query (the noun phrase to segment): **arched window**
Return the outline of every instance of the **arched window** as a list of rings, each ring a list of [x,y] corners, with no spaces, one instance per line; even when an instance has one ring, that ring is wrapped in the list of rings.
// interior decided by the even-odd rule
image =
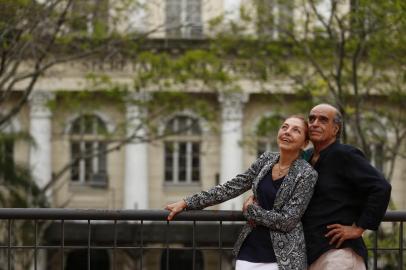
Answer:
[[[278,147],[276,139],[279,127],[283,119],[283,117],[279,115],[270,115],[272,116],[263,117],[259,122],[256,127],[255,133],[257,140],[257,155],[258,157],[263,153],[267,151],[276,152],[278,151]]]
[[[165,131],[166,134],[170,134],[165,141],[165,145],[164,150],[165,154],[165,171],[164,175],[166,183],[195,183],[200,181],[200,162],[201,140],[201,129],[198,120],[188,116],[177,116],[169,121],[166,126]]]
[[[102,119],[95,115],[86,114],[79,117],[73,122],[70,132],[71,158],[73,164],[71,168],[71,181],[76,183],[87,184],[98,186],[107,186],[107,160],[105,150],[106,152],[107,144],[106,138],[107,130],[106,125]]]

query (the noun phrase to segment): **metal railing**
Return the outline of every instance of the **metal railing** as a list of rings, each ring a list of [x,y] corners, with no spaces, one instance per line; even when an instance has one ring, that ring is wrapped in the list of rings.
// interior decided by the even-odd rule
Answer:
[[[149,251],[155,254],[153,259],[161,261],[155,268],[169,270],[173,261],[170,256],[177,256],[175,251],[189,254],[190,268],[183,269],[203,270],[201,252],[211,252],[212,262],[216,256],[217,263],[206,269],[228,269],[232,267],[232,258],[231,253],[232,247],[241,226],[245,221],[240,211],[215,211],[211,210],[182,212],[171,222],[166,221],[168,212],[164,210],[126,210],[60,209],[45,208],[39,209],[10,209],[2,208],[0,212],[0,269],[27,269],[28,264],[32,270],[53,269],[67,270],[70,262],[67,258],[70,251],[81,250],[85,254],[84,269],[96,269],[92,255],[98,251],[105,251],[109,253],[110,263],[106,269],[118,270],[123,268],[123,257],[131,265],[132,269],[143,269],[149,262],[145,261]],[[392,265],[392,269],[403,269],[405,252],[404,224],[406,217],[406,211],[388,211],[385,216],[384,221],[377,232],[372,232],[365,236],[370,255],[369,262],[372,269],[380,269],[385,265]],[[26,252],[27,262],[23,263],[19,252]],[[47,253],[45,262],[40,262],[40,253]]]

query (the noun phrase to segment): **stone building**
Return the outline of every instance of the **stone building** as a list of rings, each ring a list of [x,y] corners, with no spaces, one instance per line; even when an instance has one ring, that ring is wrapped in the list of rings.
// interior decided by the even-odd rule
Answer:
[[[242,92],[229,94],[184,89],[185,93],[207,102],[215,113],[216,130],[192,108],[176,112],[159,119],[158,128],[162,130],[175,130],[182,126],[191,125],[193,129],[149,143],[128,143],[116,151],[76,161],[68,170],[47,192],[51,207],[117,209],[162,209],[166,204],[176,201],[185,196],[225,182],[246,169],[261,151],[276,149],[273,133],[263,134],[257,133],[259,125],[268,119],[299,112],[289,104],[298,99],[291,91],[289,81],[275,81],[271,82],[276,89],[282,89],[274,96],[263,92],[252,82],[245,82]],[[47,185],[54,173],[59,171],[72,161],[79,152],[94,149],[102,151],[108,146],[109,140],[119,140],[121,135],[116,133],[123,118],[127,120],[127,132],[131,133],[131,126],[138,126],[139,116],[150,113],[133,103],[117,104],[105,95],[95,95],[95,99],[100,106],[94,110],[81,114],[77,111],[72,111],[61,93],[73,94],[82,90],[87,83],[84,74],[101,71],[117,81],[131,85],[133,70],[129,65],[118,69],[108,63],[98,64],[97,58],[93,63],[79,61],[56,66],[38,81],[28,103],[11,122],[7,131],[29,131],[36,145],[16,141],[12,148],[15,162],[29,165],[40,187]],[[203,41],[203,37],[210,36],[205,23],[210,19],[223,14],[231,20],[238,20],[240,5],[250,1],[236,1],[163,0],[147,2],[149,9],[135,18],[145,30],[162,24],[170,26],[152,34],[150,38],[160,47],[166,45],[168,40]],[[405,173],[404,160],[399,160],[393,179],[393,199],[400,209],[406,206],[404,194],[406,190],[402,177]],[[145,254],[145,269],[163,269],[164,252],[153,251]],[[217,255],[210,252],[203,252],[198,255],[199,269],[215,269]],[[66,269],[70,269],[88,255],[78,250],[66,255]],[[243,195],[212,209],[239,210],[242,204]],[[100,269],[112,269],[109,265],[112,255],[108,252],[97,255],[104,264]],[[141,100],[151,98],[151,94],[146,91],[141,94],[134,94],[131,98]],[[137,263],[122,263],[119,269],[135,269]],[[57,255],[48,252],[48,264],[43,259],[43,265],[52,265],[49,260]],[[131,261],[133,257],[127,254],[119,254],[124,261]],[[226,257],[225,267],[231,267],[230,257]],[[136,132],[141,136],[148,131],[141,129]],[[188,260],[177,254],[180,262]],[[10,106],[15,102],[10,99]]]

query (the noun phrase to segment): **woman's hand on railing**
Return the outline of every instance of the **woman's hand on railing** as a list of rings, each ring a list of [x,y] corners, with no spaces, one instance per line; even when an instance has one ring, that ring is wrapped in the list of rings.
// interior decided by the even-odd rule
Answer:
[[[167,218],[168,221],[172,220],[175,215],[184,210],[187,206],[186,202],[183,200],[167,205],[165,208],[165,209],[170,211],[170,212]]]

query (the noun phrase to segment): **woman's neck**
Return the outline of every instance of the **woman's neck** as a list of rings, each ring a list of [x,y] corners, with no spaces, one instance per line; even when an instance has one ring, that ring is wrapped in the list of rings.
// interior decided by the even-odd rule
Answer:
[[[299,153],[295,151],[296,152],[291,152],[281,151],[280,154],[279,163],[282,167],[284,166],[288,166],[295,160],[299,157]]]

